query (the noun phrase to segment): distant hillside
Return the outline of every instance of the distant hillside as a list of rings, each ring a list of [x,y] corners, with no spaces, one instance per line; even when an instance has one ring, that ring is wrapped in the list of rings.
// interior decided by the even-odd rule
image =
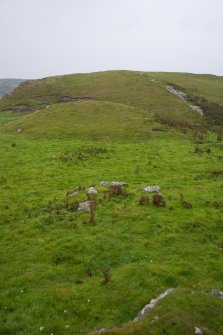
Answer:
[[[8,79],[0,79],[0,98],[4,95],[10,92],[15,88],[22,82],[26,80],[22,79],[10,79],[6,78]]]
[[[50,105],[66,102],[74,102],[80,100],[89,100],[106,101],[114,103],[119,103],[134,107],[139,108],[155,115],[158,122],[174,125],[176,124],[182,126],[187,125],[192,126],[201,124],[203,121],[199,114],[193,111],[181,100],[168,92],[165,87],[165,82],[160,80],[155,80],[154,74],[131,71],[109,71],[86,74],[77,74],[46,78],[39,80],[34,80],[28,81],[22,84],[13,92],[12,96],[4,97],[0,103],[0,110],[5,111],[9,110],[17,112],[30,112],[45,108]]]
[[[125,71],[107,71],[87,74],[75,74],[45,78],[38,80],[29,80],[20,85],[14,90],[12,95],[4,97],[0,103],[0,111],[31,112],[37,110],[42,109],[51,104],[91,99],[116,103],[120,103],[145,110],[150,113],[154,114],[156,121],[166,125],[181,127],[189,127],[200,126],[206,124],[207,127],[223,124],[223,77],[208,75],[199,75],[183,73],[169,73]],[[166,85],[170,85],[185,92],[188,96],[189,101],[194,105],[199,106],[204,110],[204,118],[194,111],[182,100],[167,91]]]

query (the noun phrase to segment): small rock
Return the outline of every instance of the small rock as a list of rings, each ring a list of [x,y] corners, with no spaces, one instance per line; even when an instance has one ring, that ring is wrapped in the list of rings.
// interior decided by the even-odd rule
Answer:
[[[203,332],[199,327],[195,326],[194,329],[196,335],[203,335]]]
[[[173,288],[169,288],[164,292],[159,295],[156,299],[152,299],[149,304],[148,304],[139,312],[137,316],[134,320],[134,321],[138,321],[144,317],[147,314],[151,311],[158,301],[159,301],[164,298],[168,295],[174,291],[174,289]]]
[[[111,184],[111,182],[107,181],[101,181],[100,184],[100,186],[109,187]]]
[[[180,91],[176,89],[172,86],[168,85],[167,87],[166,85],[166,89],[171,93],[175,95],[183,100],[186,100],[187,96],[188,95],[184,92]]]
[[[223,299],[223,291],[218,290],[216,289],[212,289],[209,293],[208,291],[209,294],[215,297],[219,297],[219,298]]]
[[[90,210],[91,202],[89,201],[84,201],[86,202],[79,203],[78,207],[79,206],[77,210],[83,212],[89,212]]]
[[[160,187],[158,186],[146,186],[142,188],[144,189],[143,190],[147,192],[160,192]]]
[[[81,192],[77,191],[72,192],[71,193],[69,192],[67,193],[67,197],[72,197],[77,195]]]
[[[90,187],[87,191],[88,194],[97,194],[98,193],[96,189],[94,187]]]
[[[118,182],[112,181],[111,184],[112,186],[121,187],[119,186],[123,187],[129,185],[125,182]]]
[[[175,95],[186,102],[189,107],[193,110],[197,112],[201,115],[203,115],[203,110],[198,106],[193,105],[189,103],[187,103],[187,99],[188,95],[184,92],[178,90],[172,86],[166,86],[166,89],[171,93]]]
[[[197,112],[201,115],[203,115],[203,110],[198,106],[194,106],[196,105],[189,104],[189,107],[193,110]]]

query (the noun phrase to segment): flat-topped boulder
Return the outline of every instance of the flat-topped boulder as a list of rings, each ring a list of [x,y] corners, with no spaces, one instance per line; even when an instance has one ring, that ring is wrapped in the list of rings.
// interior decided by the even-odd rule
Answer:
[[[128,186],[128,183],[124,182],[116,181],[110,181],[112,182],[108,181],[102,181],[101,180],[100,185],[106,187],[112,186],[119,187],[123,187]]]
[[[122,182],[112,181],[111,184],[111,186],[121,187],[128,186],[128,183],[124,182]]]
[[[94,187],[90,187],[87,191],[88,194],[97,194],[98,193],[96,189]]]
[[[79,203],[78,208],[77,210],[81,212],[89,212],[91,207],[91,201],[87,201]]]

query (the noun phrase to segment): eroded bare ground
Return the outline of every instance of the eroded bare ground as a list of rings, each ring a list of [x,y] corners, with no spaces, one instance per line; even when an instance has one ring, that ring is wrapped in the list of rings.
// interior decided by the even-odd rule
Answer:
[[[172,86],[169,85],[165,86],[168,91],[172,94],[178,97],[187,103],[187,104],[190,108],[196,112],[197,112],[201,115],[203,115],[203,109],[202,111],[201,107],[197,106],[192,104],[187,101],[188,95],[188,94],[173,87],[173,86]]]

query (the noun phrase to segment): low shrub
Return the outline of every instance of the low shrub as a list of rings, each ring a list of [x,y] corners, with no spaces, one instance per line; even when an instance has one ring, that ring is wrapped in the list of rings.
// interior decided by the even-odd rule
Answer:
[[[157,193],[153,195],[153,205],[157,207],[164,207],[166,206],[166,202],[163,196],[161,195],[163,194]]]
[[[149,197],[146,195],[141,195],[141,197],[139,199],[138,203],[141,205],[145,205],[149,203]]]

